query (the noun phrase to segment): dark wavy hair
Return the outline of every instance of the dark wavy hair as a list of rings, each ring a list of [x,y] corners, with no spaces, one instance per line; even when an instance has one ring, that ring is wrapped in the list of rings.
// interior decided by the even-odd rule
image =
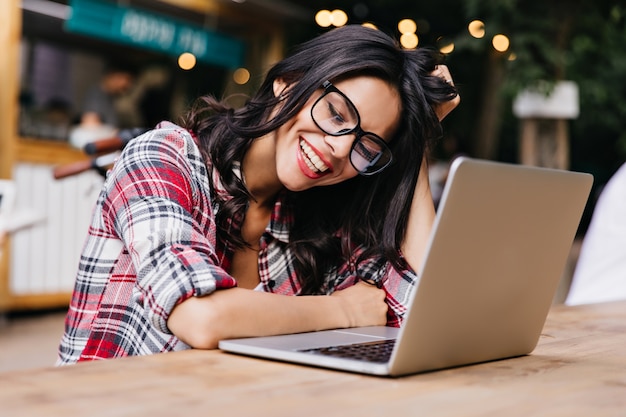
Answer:
[[[403,50],[392,38],[381,31],[354,25],[350,25],[329,31],[297,47],[293,53],[272,67],[258,91],[242,108],[234,109],[210,96],[200,97],[183,120],[183,125],[197,135],[203,156],[217,169],[224,185],[233,198],[222,202],[223,208],[217,215],[218,236],[234,247],[247,246],[240,234],[235,235],[227,229],[232,218],[243,218],[250,195],[244,184],[233,172],[233,164],[241,161],[252,141],[278,128],[297,114],[326,79],[333,82],[360,75],[374,76],[383,80],[398,90],[402,105],[401,123],[389,144],[395,161],[385,171],[373,176],[359,176],[335,185],[314,188],[299,192],[287,192],[287,199],[294,209],[294,219],[289,246],[294,255],[294,266],[304,294],[314,294],[323,291],[325,273],[351,258],[352,249],[358,244],[367,248],[356,262],[369,257],[381,257],[399,268],[407,267],[398,250],[405,235],[410,207],[424,154],[435,139],[441,136],[441,125],[433,109],[434,105],[453,99],[458,92],[440,78],[430,74],[442,60],[441,54],[429,49]],[[279,78],[290,86],[286,94],[275,98],[273,84]],[[281,102],[278,114],[270,118],[270,112]]]

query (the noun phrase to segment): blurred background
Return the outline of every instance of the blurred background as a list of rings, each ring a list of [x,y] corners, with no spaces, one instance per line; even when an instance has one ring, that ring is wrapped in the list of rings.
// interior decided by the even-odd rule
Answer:
[[[0,65],[0,178],[15,185],[13,212],[23,217],[5,236],[0,257],[0,314],[63,309],[68,303],[78,256],[103,175],[91,168],[58,179],[56,169],[81,162],[92,168],[104,167],[109,159],[94,160],[82,147],[96,138],[117,137],[124,129],[153,127],[160,119],[176,121],[195,97],[206,93],[231,97],[235,105],[257,88],[268,68],[295,45],[325,31],[347,24],[367,24],[393,35],[406,48],[432,47],[443,54],[462,96],[462,103],[444,122],[445,133],[432,156],[433,192],[444,183],[447,164],[458,155],[589,172],[595,175],[595,185],[577,236],[583,237],[599,191],[626,158],[626,10],[623,0],[441,0],[437,1],[375,0],[92,0],[3,0],[0,5],[0,47],[4,52]]]

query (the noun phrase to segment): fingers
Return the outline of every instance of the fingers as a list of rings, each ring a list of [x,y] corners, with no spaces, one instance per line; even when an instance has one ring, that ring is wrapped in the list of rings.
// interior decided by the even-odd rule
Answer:
[[[457,107],[460,102],[460,96],[457,94],[454,98],[446,102],[441,103],[434,107],[435,112],[439,120],[440,121],[444,119],[449,113]],[[439,77],[452,86],[455,86],[450,72],[446,65],[437,65],[432,73],[432,75]]]
[[[343,310],[346,314],[347,320],[349,327],[354,327],[376,325],[385,325],[387,318],[388,306],[385,301],[386,296],[386,292],[369,283],[363,281],[359,281],[354,285],[342,290],[334,292],[332,296],[341,297],[343,306]]]
[[[439,120],[439,121],[443,120],[446,116],[456,108],[460,102],[460,96],[457,94],[453,99],[446,102],[441,103],[434,107],[435,112]]]
[[[360,281],[376,287],[378,288],[382,288],[382,282],[369,278],[361,278]]]
[[[437,76],[441,78],[447,83],[453,86],[454,86],[454,83],[450,72],[447,66],[445,65],[437,65],[432,73],[432,75]]]

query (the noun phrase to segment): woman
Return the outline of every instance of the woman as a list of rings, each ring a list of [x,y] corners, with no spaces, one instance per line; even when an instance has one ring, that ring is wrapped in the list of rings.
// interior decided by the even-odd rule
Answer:
[[[355,25],[330,31],[302,45],[294,54],[273,66],[259,91],[242,109],[232,109],[210,97],[202,97],[186,117],[182,127],[166,122],[130,142],[109,174],[96,207],[81,261],[60,350],[59,364],[193,348],[215,348],[220,339],[380,324],[399,326],[435,215],[424,160],[429,142],[440,135],[440,121],[459,101],[445,66],[437,66],[436,56],[424,50],[403,51],[384,33]]]

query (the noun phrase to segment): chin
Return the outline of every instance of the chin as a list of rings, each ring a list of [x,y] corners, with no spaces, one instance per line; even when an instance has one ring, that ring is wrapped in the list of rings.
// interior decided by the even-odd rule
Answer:
[[[293,182],[286,182],[288,183],[283,183],[283,186],[288,190],[292,192],[299,192],[307,190],[313,187],[312,185],[297,184]]]
[[[312,187],[314,185],[310,182],[313,181],[298,171],[295,172],[291,171],[287,172],[279,169],[278,172],[278,177],[283,187],[290,191],[296,192],[299,191],[303,191]]]

